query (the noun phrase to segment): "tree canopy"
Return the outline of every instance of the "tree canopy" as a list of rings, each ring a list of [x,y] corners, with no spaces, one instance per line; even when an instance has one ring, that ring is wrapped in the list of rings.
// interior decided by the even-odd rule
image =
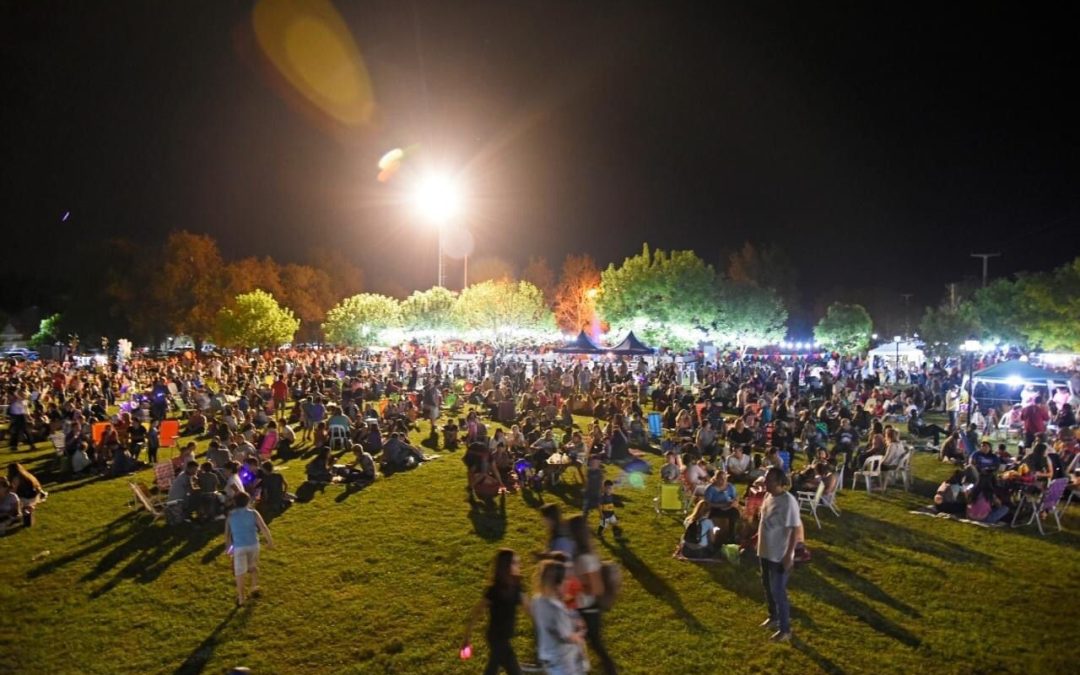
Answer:
[[[357,347],[368,346],[376,341],[381,330],[399,326],[401,321],[401,315],[399,303],[391,297],[370,293],[363,293],[346,298],[328,311],[322,327],[327,340],[333,343]]]
[[[654,252],[645,244],[641,254],[625,259],[621,266],[610,265],[601,274],[601,292],[598,299],[598,311],[617,333],[633,330],[647,342],[677,349],[687,348],[705,337],[715,318],[717,302],[716,272],[691,251],[674,251],[670,253],[658,249]]]
[[[222,308],[218,313],[217,320],[216,340],[223,346],[244,348],[254,346],[262,348],[273,348],[292,341],[301,324],[290,309],[281,307],[272,294],[260,289],[238,295],[230,306]]]
[[[526,281],[515,282],[504,279],[485,281],[465,288],[458,297],[454,313],[461,328],[483,332],[491,339],[499,339],[505,336],[510,329],[541,330],[554,329],[553,315],[544,302],[542,292],[534,285]]]
[[[594,259],[587,255],[568,255],[564,261],[560,279],[555,292],[554,308],[556,321],[559,329],[574,334],[582,330],[590,330],[597,315],[596,303],[600,292],[601,276]]]
[[[815,340],[827,348],[846,354],[855,354],[868,350],[873,327],[872,320],[865,308],[857,304],[832,303],[814,329]]]
[[[457,324],[455,310],[458,294],[445,288],[437,286],[424,291],[415,291],[401,303],[401,314],[404,327],[411,331],[443,331],[455,328]]]
[[[752,346],[780,342],[785,336],[788,313],[781,298],[776,291],[770,288],[731,280],[724,280],[719,283],[717,298],[718,306],[709,337],[719,344],[738,346]]]

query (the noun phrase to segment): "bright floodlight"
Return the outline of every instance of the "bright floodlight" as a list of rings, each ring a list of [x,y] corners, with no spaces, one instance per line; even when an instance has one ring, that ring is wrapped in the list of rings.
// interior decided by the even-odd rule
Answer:
[[[965,340],[961,347],[963,351],[970,352],[974,352],[982,350],[982,344],[978,340],[970,339],[969,340]]]
[[[457,184],[446,176],[433,175],[427,177],[421,181],[413,195],[413,200],[418,210],[427,218],[438,223],[444,222],[454,217],[461,211],[462,201],[461,193]]]

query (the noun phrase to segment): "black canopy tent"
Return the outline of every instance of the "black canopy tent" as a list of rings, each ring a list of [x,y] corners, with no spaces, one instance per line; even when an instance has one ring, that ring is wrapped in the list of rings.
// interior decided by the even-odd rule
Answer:
[[[584,331],[581,331],[575,340],[563,346],[552,350],[556,353],[567,354],[602,354],[606,352],[591,341]]]
[[[654,349],[647,346],[638,339],[632,331],[618,344],[607,351],[616,355],[651,355],[655,353]]]

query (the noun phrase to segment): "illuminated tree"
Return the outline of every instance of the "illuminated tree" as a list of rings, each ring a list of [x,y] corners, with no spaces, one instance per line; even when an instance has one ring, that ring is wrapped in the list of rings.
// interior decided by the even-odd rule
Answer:
[[[743,347],[777,343],[785,337],[788,313],[781,298],[774,290],[748,283],[724,280],[719,283],[716,317],[711,327],[710,336],[717,344]]]
[[[787,255],[780,249],[770,244],[760,248],[749,242],[745,242],[741,249],[729,256],[727,276],[731,281],[740,284],[746,284],[774,290],[786,307],[796,307],[798,302],[797,268]]]
[[[30,344],[34,346],[41,346],[51,344],[57,340],[62,334],[61,327],[61,316],[58,312],[41,320],[38,331],[30,338]]]
[[[322,328],[327,340],[332,343],[353,346],[367,346],[377,339],[379,331],[400,325],[401,316],[399,302],[387,296],[370,293],[363,293],[345,299],[327,312]]]
[[[815,340],[826,348],[846,354],[857,354],[868,350],[873,327],[872,320],[865,308],[857,304],[832,303],[814,329]]]
[[[1018,282],[1022,307],[1018,313],[1021,321],[1019,329],[1030,345],[1046,350],[1057,350],[1080,353],[1080,272],[1080,256],[1073,261],[1050,272],[1020,278]]]
[[[404,327],[411,331],[445,331],[457,327],[457,318],[455,311],[458,294],[442,287],[434,287],[425,291],[415,291],[401,303],[401,314]]]
[[[498,339],[512,329],[541,330],[553,329],[554,325],[552,314],[545,304],[541,291],[534,285],[525,281],[515,282],[503,279],[486,281],[467,287],[457,298],[454,313],[461,328],[485,332],[493,339]]]
[[[601,276],[594,259],[587,255],[567,255],[563,265],[560,280],[555,292],[554,310],[557,325],[561,330],[575,334],[581,330],[590,330],[597,316],[596,305],[600,288]]]
[[[927,308],[919,324],[920,336],[927,343],[933,345],[937,343],[949,346],[954,352],[965,340],[982,334],[982,328],[975,306],[969,301],[958,302],[955,308],[946,303],[937,308]]]
[[[691,251],[652,252],[646,244],[640,254],[626,259],[620,267],[610,266],[601,273],[601,291],[598,301],[598,312],[618,332],[633,330],[646,341],[676,349],[686,349],[704,337],[716,318],[717,300],[716,276],[714,270]]]
[[[251,292],[237,295],[231,306],[223,308],[218,312],[216,337],[220,345],[231,347],[242,348],[258,347],[263,348],[273,348],[292,341],[301,324],[290,309],[281,307],[272,294],[257,288]]]

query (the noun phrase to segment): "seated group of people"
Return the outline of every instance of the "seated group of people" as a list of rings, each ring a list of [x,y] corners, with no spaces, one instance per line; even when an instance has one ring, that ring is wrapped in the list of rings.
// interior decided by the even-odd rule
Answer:
[[[288,485],[284,476],[276,472],[271,461],[265,461],[260,464],[256,458],[250,457],[243,462],[227,460],[222,467],[216,467],[212,461],[204,461],[201,465],[192,458],[186,461],[181,472],[172,480],[166,502],[166,519],[169,524],[176,524],[196,518],[202,521],[223,520],[227,511],[233,507],[238,494],[248,494],[253,503],[266,513],[276,513],[288,507],[295,498],[288,491]]]

